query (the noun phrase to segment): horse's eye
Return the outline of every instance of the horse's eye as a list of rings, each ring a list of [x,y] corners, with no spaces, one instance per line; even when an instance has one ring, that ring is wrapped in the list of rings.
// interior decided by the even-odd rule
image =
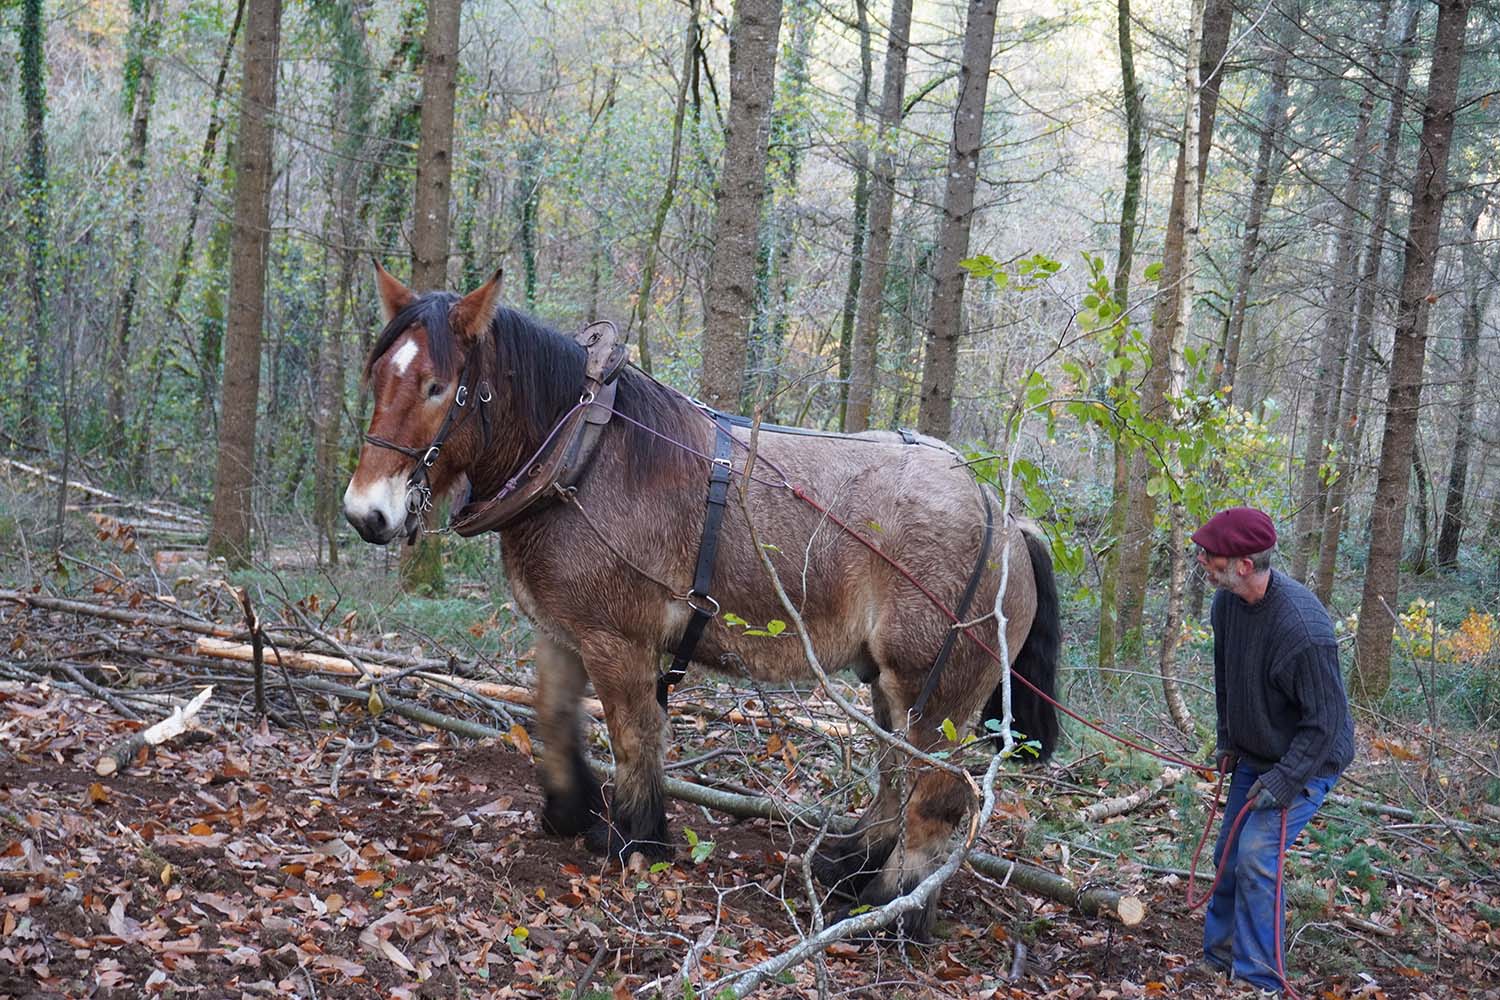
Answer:
[[[445,384],[434,382],[429,385],[427,394],[429,398],[439,398],[445,391]]]

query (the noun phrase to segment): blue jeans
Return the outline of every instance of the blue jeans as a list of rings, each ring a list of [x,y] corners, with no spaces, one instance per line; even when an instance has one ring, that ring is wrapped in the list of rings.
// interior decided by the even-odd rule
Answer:
[[[1277,971],[1281,964],[1276,942],[1283,939],[1283,911],[1276,905],[1277,871],[1281,853],[1281,809],[1252,809],[1246,816],[1234,841],[1226,844],[1230,827],[1243,806],[1258,772],[1243,762],[1234,770],[1215,855],[1222,876],[1207,907],[1204,934],[1205,958],[1237,977],[1263,989],[1282,990],[1285,986]],[[1337,777],[1314,777],[1287,810],[1286,844],[1289,848],[1307,822],[1316,814]]]

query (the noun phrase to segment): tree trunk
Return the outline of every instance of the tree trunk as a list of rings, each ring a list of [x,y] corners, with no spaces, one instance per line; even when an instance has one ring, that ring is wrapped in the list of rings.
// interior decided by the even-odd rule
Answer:
[[[1430,569],[1428,559],[1430,536],[1430,507],[1431,479],[1425,463],[1420,435],[1420,419],[1419,415],[1412,453],[1412,470],[1416,491],[1414,518],[1417,536],[1410,560],[1412,575],[1424,576]]]
[[[1319,565],[1313,590],[1323,603],[1330,606],[1342,527],[1362,438],[1360,404],[1368,397],[1364,390],[1371,348],[1392,193],[1421,6],[1412,2],[1408,7],[1397,45],[1383,157],[1376,189],[1368,240],[1357,291],[1350,363],[1345,366],[1344,398],[1349,401],[1340,423],[1337,448],[1338,468],[1329,489],[1320,544]]]
[[[255,438],[258,407],[265,283],[270,231],[269,208],[274,148],[271,120],[275,110],[281,0],[260,0],[249,7],[247,16],[233,228],[220,431],[208,552],[211,557],[224,556],[232,565],[247,565],[251,555],[252,500],[255,468]]]
[[[449,235],[455,99],[461,0],[429,0],[427,24],[423,44],[421,115],[411,245],[411,286],[419,290],[446,289]]]
[[[1185,276],[1185,195],[1188,188],[1183,166],[1191,158],[1197,165],[1194,189],[1201,189],[1212,141],[1224,57],[1227,49],[1233,14],[1232,0],[1207,0],[1202,13],[1201,49],[1196,69],[1199,86],[1198,146],[1192,153],[1180,147],[1168,218],[1158,296],[1148,348],[1152,362],[1141,387],[1140,406],[1144,419],[1163,420],[1169,415],[1171,376],[1179,357],[1185,328],[1179,323],[1177,310],[1183,298],[1175,292]],[[1155,532],[1155,502],[1145,489],[1151,476],[1149,449],[1137,449],[1131,460],[1126,525],[1119,543],[1121,549],[1119,614],[1120,644],[1127,656],[1139,655],[1142,614]]]
[[[131,328],[145,254],[144,232],[145,172],[151,107],[154,100],[156,48],[161,26],[161,6],[159,0],[132,0],[127,59],[124,64],[126,113],[131,117],[125,166],[128,176],[126,238],[128,243],[125,281],[115,313],[114,334],[106,367],[106,404],[107,442],[111,454],[122,461],[128,456],[126,399],[129,379]]]
[[[816,9],[806,0],[791,0],[783,19],[787,39],[780,56],[781,82],[773,107],[768,153],[768,202],[762,214],[762,235],[759,242],[756,287],[757,301],[748,344],[749,374],[746,380],[747,405],[758,409],[767,420],[776,420],[774,402],[778,390],[780,363],[788,322],[788,313],[794,277],[789,266],[796,237],[796,200],[803,150],[808,141],[806,111],[802,106],[809,82],[808,62],[816,24]]]
[[[912,0],[893,0],[883,72],[882,92],[869,206],[869,230],[864,249],[864,264],[859,284],[856,320],[851,345],[848,397],[843,429],[852,433],[868,428],[875,394],[879,329],[889,263],[894,205],[895,133],[902,118],[912,13]]]
[[[699,36],[700,0],[689,0],[689,14],[684,36],[683,58],[674,114],[669,169],[656,209],[643,263],[641,282],[630,326],[636,331],[641,367],[647,374],[652,374],[652,360],[650,351],[649,324],[656,264],[661,238],[674,198],[680,170],[683,125],[686,113],[689,83],[695,64],[700,43]]]
[[[1474,436],[1475,406],[1478,384],[1479,343],[1483,317],[1492,285],[1486,281],[1478,241],[1478,224],[1484,205],[1484,198],[1477,194],[1472,196],[1466,211],[1465,224],[1467,239],[1462,249],[1465,286],[1464,311],[1461,332],[1461,355],[1454,443],[1449,469],[1435,562],[1439,569],[1452,570],[1457,568],[1460,539],[1464,525],[1469,458]]]
[[[760,215],[764,193],[770,117],[774,95],[777,46],[782,10],[780,0],[736,0],[730,36],[730,106],[726,130],[723,164],[718,187],[706,303],[700,393],[705,404],[734,412],[741,408],[744,393],[748,332],[755,308],[755,275]]]
[[[867,234],[869,199],[870,149],[864,138],[873,76],[871,34],[867,0],[855,0],[860,52],[860,80],[856,91],[855,108],[856,128],[859,134],[855,149],[855,176],[850,263],[841,316],[838,363],[839,393],[839,430],[848,431],[848,410],[854,333],[865,258],[865,243]]]
[[[1371,537],[1358,625],[1352,688],[1357,701],[1368,705],[1383,697],[1389,685],[1393,623],[1390,616],[1397,608],[1399,560],[1423,378],[1426,343],[1427,297],[1431,289],[1438,248],[1457,93],[1470,0],[1439,0],[1439,12],[1420,145],[1412,173],[1414,185],[1390,372],[1386,416],[1371,523]]]
[[[1129,292],[1138,218],[1143,156],[1143,113],[1141,96],[1135,76],[1129,0],[1117,0],[1117,30],[1122,76],[1122,99],[1125,113],[1127,145],[1117,260],[1113,288],[1115,301],[1122,313],[1129,309]],[[1128,497],[1128,471],[1133,444],[1125,435],[1118,435],[1112,444],[1113,474],[1108,532],[1100,579],[1100,614],[1097,643],[1097,664],[1105,683],[1113,686],[1118,626],[1116,601],[1119,581],[1120,542],[1126,520]],[[1125,392],[1125,375],[1123,371],[1111,381],[1116,392]]]
[[[47,295],[50,231],[45,116],[46,105],[44,75],[46,28],[42,15],[42,0],[23,0],[19,38],[21,53],[21,93],[24,110],[25,150],[21,172],[26,251],[25,280],[32,304],[31,331],[26,362],[25,394],[32,404],[23,408],[21,436],[31,444],[40,444],[44,437],[45,389],[43,354],[50,341],[50,320]]]
[[[193,182],[183,240],[170,279],[166,303],[162,311],[168,322],[179,319],[186,328],[189,324],[178,312],[193,257],[196,229],[202,202],[225,119],[222,110],[223,94],[232,56],[242,23],[246,0],[238,0],[216,73],[210,103],[209,121]],[[160,384],[169,350],[166,344],[159,341],[153,350],[150,366],[149,389],[135,438],[134,475],[137,482],[146,483],[149,478],[156,409],[160,400]],[[210,400],[212,379],[200,379],[204,400]]]
[[[422,52],[423,61],[420,124],[411,245],[413,287],[420,290],[446,289],[454,128],[454,115],[461,0],[429,0]],[[414,543],[402,548],[398,572],[404,589],[410,592],[439,593],[445,584],[441,538],[420,532]],[[528,306],[533,297],[528,286]],[[436,511],[427,512],[429,521]]]
[[[1301,2],[1297,0],[1280,12],[1281,28],[1276,41],[1265,114],[1260,126],[1260,137],[1236,276],[1229,311],[1228,328],[1221,367],[1220,384],[1229,387],[1231,402],[1235,397],[1238,365],[1250,292],[1261,261],[1261,225],[1284,164],[1282,145],[1286,127],[1289,81],[1288,64],[1301,28]]]
[[[936,263],[936,276],[924,358],[918,424],[920,431],[946,440],[952,433],[952,408],[959,342],[963,325],[963,295],[966,276],[959,263],[968,256],[977,177],[998,0],[969,0],[959,78],[959,99],[954,115]]]
[[[1369,129],[1374,107],[1375,80],[1365,80],[1355,128],[1345,159],[1349,165],[1340,199],[1340,214],[1336,231],[1330,296],[1314,381],[1312,415],[1304,446],[1299,488],[1297,492],[1291,576],[1310,583],[1309,566],[1314,564],[1319,548],[1319,530],[1324,520],[1327,479],[1324,470],[1337,425],[1344,368],[1347,363],[1358,279],[1358,218],[1363,209]],[[1384,35],[1390,12],[1389,0],[1382,3],[1380,35]]]
[[[343,410],[345,387],[344,332],[350,321],[350,306],[360,239],[358,228],[362,166],[368,145],[374,81],[366,40],[366,26],[358,5],[348,0],[339,0],[320,7],[337,47],[338,58],[333,67],[333,97],[330,126],[337,139],[337,155],[330,158],[327,184],[330,196],[325,225],[336,273],[335,285],[326,307],[324,329],[317,342],[312,413],[314,436],[314,520],[319,539],[319,557],[332,565],[338,564],[339,485],[344,476],[339,460],[339,420]]]

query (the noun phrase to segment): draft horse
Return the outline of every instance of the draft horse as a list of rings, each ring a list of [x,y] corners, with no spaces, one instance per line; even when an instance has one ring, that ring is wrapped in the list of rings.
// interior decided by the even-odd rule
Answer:
[[[850,668],[869,688],[879,724],[931,752],[951,746],[941,724],[999,716],[1001,663],[961,636],[933,669],[953,623],[933,602],[972,607],[971,620],[991,609],[1006,573],[1003,608],[1013,671],[1036,686],[1013,685],[1013,728],[1050,753],[1059,731],[1054,706],[1035,692],[1052,692],[1060,637],[1056,591],[1047,547],[1025,523],[994,524],[1001,507],[948,447],[931,438],[887,432],[847,436],[762,428],[748,478],[749,432],[629,365],[601,365],[592,348],[500,303],[500,273],[468,295],[412,292],[376,264],[385,323],[365,366],[375,405],[369,431],[344,498],[344,514],[367,542],[383,544],[417,532],[429,496],[468,485],[470,501],[453,515],[460,531],[497,530],[513,598],[537,630],[536,674],[545,832],[586,836],[589,847],[625,860],[669,854],[663,788],[665,697],[658,699],[662,658],[689,644],[692,664],[773,684],[810,676],[799,636],[766,634],[765,623],[787,617],[754,547],[767,551],[823,665]],[[878,905],[908,890],[939,865],[971,799],[961,778],[885,755],[876,796],[852,832],[826,841],[815,866],[819,878],[863,904]],[[579,703],[590,681],[602,703],[617,769],[608,801],[584,761]],[[712,468],[728,481],[710,592],[694,591]],[[695,644],[683,641],[697,608],[706,622]],[[915,934],[930,929],[931,911],[907,921]],[[992,620],[972,627],[997,649]],[[528,487],[536,494],[522,507],[505,506]],[[841,529],[788,482],[849,526]]]

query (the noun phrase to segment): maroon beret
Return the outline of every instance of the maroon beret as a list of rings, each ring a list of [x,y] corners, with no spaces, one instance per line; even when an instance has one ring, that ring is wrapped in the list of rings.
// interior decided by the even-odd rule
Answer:
[[[1192,540],[1209,554],[1230,557],[1248,556],[1272,549],[1277,542],[1277,533],[1269,516],[1260,510],[1247,507],[1236,507],[1227,509],[1213,516],[1192,535]]]

